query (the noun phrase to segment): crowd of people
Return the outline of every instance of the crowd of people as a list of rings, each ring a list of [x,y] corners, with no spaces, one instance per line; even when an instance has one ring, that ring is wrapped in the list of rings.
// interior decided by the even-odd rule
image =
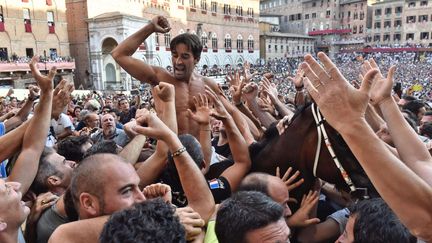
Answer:
[[[432,242],[432,156],[432,110],[427,103],[430,97],[431,55],[419,56],[410,53],[365,55],[353,54],[338,54],[333,61],[323,53],[296,59],[269,60],[265,65],[246,64],[226,71],[226,88],[217,85],[210,77],[201,75],[195,69],[202,51],[200,39],[196,35],[185,33],[173,38],[170,45],[173,66],[171,70],[146,64],[131,56],[151,33],[167,33],[171,28],[166,18],[157,15],[151,22],[119,44],[111,53],[116,62],[133,77],[149,85],[128,95],[113,92],[95,91],[85,96],[73,96],[74,85],[62,79],[54,88],[55,67],[44,76],[37,68],[38,57],[34,57],[29,64],[37,85],[30,86],[27,99],[19,102],[13,95],[13,90],[0,100],[0,173],[0,242],[54,243],[88,242],[225,242]],[[324,180],[310,177],[312,168],[301,168],[293,160],[286,171],[274,167],[274,175],[255,171],[253,163],[256,145],[272,134],[277,137],[288,136],[291,118],[299,116],[312,101],[318,106],[327,123],[341,135],[379,195],[375,198],[362,200]],[[299,198],[293,197],[300,189],[307,192]],[[287,151],[298,154],[304,151]]]

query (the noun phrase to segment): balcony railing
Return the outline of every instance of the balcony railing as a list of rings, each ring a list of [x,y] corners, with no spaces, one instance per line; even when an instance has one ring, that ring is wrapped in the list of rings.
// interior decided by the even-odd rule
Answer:
[[[346,34],[351,33],[351,29],[328,29],[326,30],[322,30],[312,31],[308,32],[308,35],[311,36],[322,35],[339,34]]]
[[[30,69],[28,63],[22,62],[24,63],[13,63],[15,62],[1,63],[0,61],[0,72],[13,72],[26,71],[30,71]],[[43,70],[49,70],[54,66],[58,69],[67,69],[74,70],[75,68],[75,64],[74,60],[69,62],[49,62],[45,63],[39,62],[37,65],[38,69]]]

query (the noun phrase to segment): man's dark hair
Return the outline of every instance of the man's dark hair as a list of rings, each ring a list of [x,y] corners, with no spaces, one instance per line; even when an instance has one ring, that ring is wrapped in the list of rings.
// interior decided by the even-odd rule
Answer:
[[[220,243],[230,243],[234,242],[239,243],[245,242],[246,233],[253,230],[261,228],[278,221],[283,217],[283,210],[282,206],[272,200],[272,199],[260,192],[254,191],[242,191],[235,194],[230,198],[226,199],[221,205],[217,213],[215,231],[218,239]]]
[[[100,242],[109,243],[137,242],[170,243],[186,243],[186,238],[185,231],[178,218],[175,214],[175,209],[170,205],[166,203],[161,199],[156,199],[154,200],[148,200],[134,205],[134,207],[117,212],[113,214],[105,225],[100,236]]]
[[[422,135],[428,137],[430,139],[432,139],[432,122],[427,122],[423,124],[420,128],[420,135]]]
[[[90,138],[87,136],[71,136],[66,138],[59,142],[57,146],[57,153],[63,156],[68,160],[71,160],[76,162],[80,162],[84,157],[84,155],[86,151],[83,151],[82,147],[85,143],[90,141]]]
[[[88,149],[84,155],[84,158],[86,158],[90,156],[95,154],[106,153],[113,154],[117,154],[117,147],[118,149],[116,142],[113,140],[102,140],[93,145],[92,147]]]
[[[417,100],[414,96],[406,95],[405,95],[401,98],[407,101],[412,101]]]
[[[385,243],[389,242],[408,243],[414,243],[417,241],[415,237],[411,235],[409,231],[400,221],[394,213],[381,198],[375,198],[373,199],[360,201],[359,203],[355,204],[350,208],[351,216],[355,216],[355,220],[353,229],[354,235],[354,243]]]
[[[180,44],[185,44],[192,53],[195,59],[200,59],[201,53],[203,48],[200,40],[198,36],[194,34],[187,33],[183,33],[183,34],[178,35],[174,38],[171,40],[170,47],[171,51],[174,51],[177,45]]]
[[[417,100],[413,100],[408,102],[402,106],[402,109],[406,110],[410,110],[412,112],[417,116],[421,108],[425,107],[425,104],[421,101]]]
[[[50,176],[57,176],[61,178],[63,178],[64,174],[60,171],[53,165],[47,160],[48,156],[56,152],[55,151],[55,150],[49,147],[45,147],[43,151],[39,160],[38,170],[34,180],[31,186],[31,189],[36,195],[50,191],[49,190],[49,188],[47,180]]]
[[[264,173],[260,173],[256,172],[248,175],[242,180],[237,190],[238,191],[256,191],[264,193],[265,195],[270,197],[268,189],[268,178],[270,175]]]
[[[129,102],[125,97],[121,97],[118,101],[118,105],[120,106],[121,101],[126,100],[129,104]]]

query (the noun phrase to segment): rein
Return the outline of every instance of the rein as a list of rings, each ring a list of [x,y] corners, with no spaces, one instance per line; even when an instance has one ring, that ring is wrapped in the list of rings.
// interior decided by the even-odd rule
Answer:
[[[311,107],[314,118],[317,128],[318,136],[318,140],[317,149],[315,155],[313,170],[313,176],[317,177],[316,173],[318,165],[319,156],[321,149],[322,137],[323,137],[327,148],[336,166],[339,170],[344,180],[349,187],[351,193],[357,190],[351,179],[348,174],[339,161],[336,155],[329,139],[327,133],[325,129],[324,124],[325,119],[322,117],[318,107],[315,103],[312,103]]]

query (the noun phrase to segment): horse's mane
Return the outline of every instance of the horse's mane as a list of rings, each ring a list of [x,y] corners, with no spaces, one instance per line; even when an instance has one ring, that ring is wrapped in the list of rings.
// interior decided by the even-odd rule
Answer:
[[[250,157],[252,158],[256,156],[270,141],[278,137],[280,135],[276,126],[278,122],[273,122],[269,127],[264,133],[260,140],[250,145],[249,148]],[[297,109],[295,113],[291,119],[291,121],[295,119],[297,117],[303,112],[312,104],[308,103],[303,106],[301,106]]]

